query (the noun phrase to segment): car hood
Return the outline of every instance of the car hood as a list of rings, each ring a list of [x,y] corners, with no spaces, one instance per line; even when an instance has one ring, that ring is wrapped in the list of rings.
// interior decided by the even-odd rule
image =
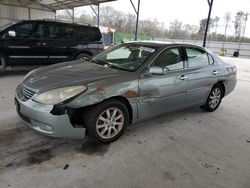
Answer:
[[[122,71],[115,69],[113,69],[99,65],[90,62],[78,60],[80,61],[74,61],[63,63],[58,64],[38,69],[24,80],[23,83],[25,86],[38,92],[45,91],[57,88],[76,85],[83,85],[92,82],[105,79],[112,77],[116,77],[121,75]]]

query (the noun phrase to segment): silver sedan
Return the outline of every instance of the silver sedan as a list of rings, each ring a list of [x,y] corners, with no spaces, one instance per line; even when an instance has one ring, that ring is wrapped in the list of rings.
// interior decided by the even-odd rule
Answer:
[[[223,97],[229,94],[235,88],[236,82],[236,67],[225,63],[218,57],[214,54],[203,48],[193,45],[156,42],[132,42],[111,47],[90,59],[86,59],[58,64],[38,69],[27,74],[16,90],[15,102],[17,111],[21,118],[32,128],[40,133],[48,136],[57,137],[78,138],[83,139],[86,132],[94,141],[102,143],[109,143],[119,138],[123,133],[126,127],[130,124],[192,106],[199,106],[204,110],[210,112],[216,110],[219,106]]]

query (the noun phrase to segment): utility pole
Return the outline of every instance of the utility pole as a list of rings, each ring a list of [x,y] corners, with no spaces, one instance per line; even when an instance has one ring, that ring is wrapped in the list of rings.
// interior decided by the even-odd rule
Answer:
[[[132,5],[137,17],[136,21],[135,36],[135,42],[137,40],[138,36],[138,31],[139,19],[140,5],[140,0],[138,0],[138,4],[137,9],[136,9],[134,4],[132,0],[130,0],[131,4]]]
[[[207,0],[209,6],[209,10],[207,20],[205,31],[204,36],[203,43],[203,47],[206,47],[206,42],[207,36],[209,25],[211,14],[213,4],[213,0]]]

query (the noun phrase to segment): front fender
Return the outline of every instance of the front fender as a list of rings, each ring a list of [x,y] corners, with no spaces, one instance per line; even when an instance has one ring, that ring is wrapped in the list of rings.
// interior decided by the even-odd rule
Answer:
[[[95,84],[90,86],[86,92],[79,96],[68,104],[66,105],[69,107],[74,108],[78,108],[87,106],[99,103],[103,101],[112,97],[118,96],[122,96],[126,98],[129,101],[133,103],[139,100],[138,87],[138,80],[134,80],[136,81],[130,81],[128,82],[115,84],[111,86],[103,86],[99,84]]]

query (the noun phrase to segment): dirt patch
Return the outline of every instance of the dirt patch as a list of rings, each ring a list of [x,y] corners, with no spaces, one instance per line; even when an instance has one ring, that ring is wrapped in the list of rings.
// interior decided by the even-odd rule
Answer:
[[[163,124],[172,122],[173,120],[174,119],[170,119],[167,115],[167,117],[160,117],[155,119],[155,122],[159,124]]]
[[[30,153],[28,158],[27,159],[28,166],[29,165],[39,164],[45,161],[51,160],[50,159],[54,156],[51,154],[51,150],[49,149],[43,149]]]
[[[163,179],[168,179],[174,181],[175,179],[175,177],[169,172],[164,172],[163,175]]]
[[[61,155],[66,149],[66,152],[71,152],[77,142],[72,142],[61,139],[55,139],[44,136],[38,134],[27,126],[20,127],[16,124],[15,128],[4,130],[0,132],[0,159],[1,157],[0,165],[0,169],[6,169],[20,167],[24,166],[25,167],[30,166],[36,164],[40,164],[46,161],[49,161],[52,157]],[[52,154],[51,150],[53,152],[53,156]]]
[[[0,133],[0,145],[8,145],[12,143],[16,142],[16,137],[24,132],[29,130],[29,128],[27,127],[15,127],[17,128],[6,130],[2,130]],[[7,123],[6,126],[9,126]]]
[[[209,171],[213,174],[218,174],[219,173],[221,169],[218,167],[217,167],[214,165],[210,163],[206,162],[201,162],[201,166],[206,169],[211,170]]]
[[[102,145],[104,144],[98,144],[88,140],[89,141],[84,142],[81,146],[80,148],[76,148],[76,151],[82,153],[89,155],[93,155],[93,154],[102,156],[107,152],[108,152],[110,144]]]

